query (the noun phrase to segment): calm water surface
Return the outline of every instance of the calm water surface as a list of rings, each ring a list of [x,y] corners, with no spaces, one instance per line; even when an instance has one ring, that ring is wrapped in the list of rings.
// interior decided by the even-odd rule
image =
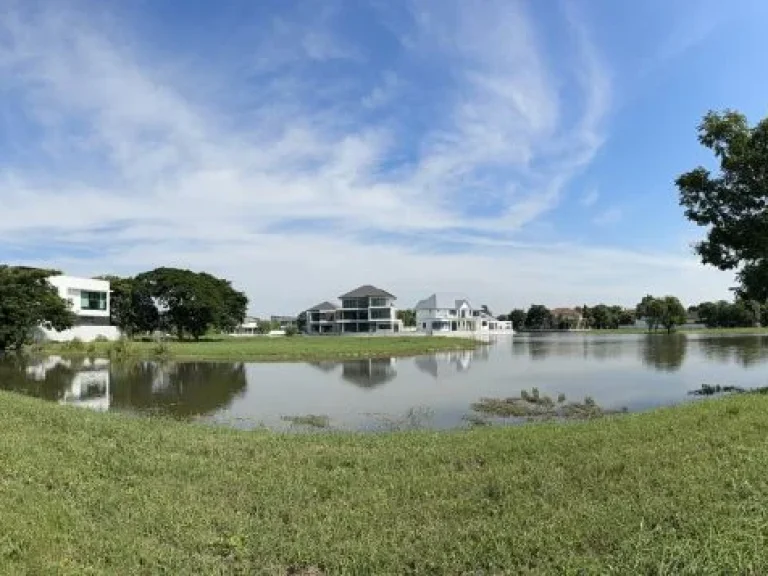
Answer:
[[[569,400],[581,400],[588,395],[605,408],[635,411],[691,400],[687,393],[703,384],[725,384],[749,387],[768,386],[768,336],[672,336],[568,334],[508,337],[474,351],[443,353],[412,358],[335,361],[311,363],[136,362],[115,364],[103,359],[71,361],[55,357],[36,360],[11,357],[0,359],[0,388],[59,402],[101,410],[113,410],[187,418],[243,427],[263,425],[284,430],[291,427],[282,417],[312,414],[329,416],[332,427],[363,430],[399,426],[417,420],[419,424],[443,429],[465,425],[464,417],[471,413],[471,404],[483,397],[508,397],[535,386],[548,395],[565,394]]]

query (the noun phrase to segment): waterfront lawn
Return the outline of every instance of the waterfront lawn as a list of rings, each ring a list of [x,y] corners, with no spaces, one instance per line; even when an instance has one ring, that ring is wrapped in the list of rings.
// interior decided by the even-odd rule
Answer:
[[[241,431],[85,411],[0,392],[0,572],[11,574],[668,574],[768,574],[768,439],[768,396],[746,395],[697,402],[674,408],[583,423],[553,424],[447,432],[404,432],[373,435],[330,433],[300,435]]]
[[[478,345],[477,341],[461,338],[417,336],[356,337],[348,336],[308,337],[304,336],[284,337],[257,336],[253,337],[219,337],[205,338],[198,342],[169,340],[161,345],[151,341],[135,341],[122,348],[121,356],[151,357],[160,354],[183,360],[282,361],[320,360],[340,358],[367,357],[390,357],[423,354],[440,351],[471,349]],[[77,346],[51,343],[44,346],[42,351],[53,354],[75,355],[87,353],[89,346],[85,344]],[[95,342],[90,351],[104,356],[115,347],[115,343]]]

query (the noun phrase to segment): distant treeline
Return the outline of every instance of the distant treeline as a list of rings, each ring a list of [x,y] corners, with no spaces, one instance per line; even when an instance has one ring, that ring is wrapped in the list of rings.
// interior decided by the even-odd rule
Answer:
[[[634,326],[639,319],[650,331],[662,328],[670,332],[678,326],[688,323],[701,323],[708,327],[750,327],[760,324],[768,324],[768,304],[760,305],[758,302],[738,299],[732,303],[727,301],[707,302],[686,309],[677,297],[672,296],[656,297],[647,294],[634,309],[627,309],[618,305],[599,304],[592,307],[584,306],[550,309],[543,305],[537,304],[531,306],[528,310],[514,309],[509,314],[499,316],[499,320],[511,320],[516,328],[531,329],[615,329],[627,326]]]

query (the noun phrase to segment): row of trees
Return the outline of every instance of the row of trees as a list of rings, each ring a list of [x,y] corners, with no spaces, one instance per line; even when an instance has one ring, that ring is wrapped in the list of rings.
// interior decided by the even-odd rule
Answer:
[[[203,272],[199,273],[184,269],[163,267],[128,278],[106,276],[101,278],[110,281],[112,290],[111,305],[111,322],[128,336],[160,330],[174,332],[181,341],[188,335],[196,340],[212,329],[230,332],[243,322],[247,311],[248,299],[245,294],[234,289],[229,281]]]
[[[739,327],[752,327],[758,324],[768,324],[768,305],[761,305],[755,301],[736,300],[732,303],[722,300],[717,302],[705,302],[693,307],[689,308],[689,312],[696,314],[699,320],[708,327],[730,328]]]
[[[544,305],[534,304],[527,311],[522,309],[514,309],[507,315],[500,316],[499,320],[512,320],[514,327],[533,329],[559,329],[592,328],[600,329],[617,328],[623,325],[632,325],[636,319],[633,311],[625,310],[622,306],[614,305],[599,304],[593,307],[583,306],[566,311],[560,310],[551,310]]]
[[[211,329],[231,331],[244,320],[248,303],[246,295],[234,289],[229,281],[208,274],[173,268],[159,268],[130,278],[104,276],[111,284],[111,322],[129,336],[161,330],[174,332],[180,340],[188,336],[197,339]],[[20,348],[29,341],[36,327],[43,326],[49,329],[64,330],[72,327],[76,319],[68,304],[48,281],[51,276],[58,275],[59,271],[22,267],[0,266],[0,351]]]

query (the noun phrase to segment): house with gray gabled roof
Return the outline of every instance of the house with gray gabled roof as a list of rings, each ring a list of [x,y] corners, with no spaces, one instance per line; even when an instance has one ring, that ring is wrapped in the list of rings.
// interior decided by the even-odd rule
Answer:
[[[475,309],[468,298],[464,294],[448,293],[435,293],[417,303],[415,307],[417,330],[428,334],[465,333],[487,333],[510,334],[514,332],[512,322],[498,320],[481,309]]]
[[[388,332],[399,332],[402,324],[397,318],[396,298],[393,294],[371,285],[364,285],[340,296],[342,304],[337,317],[338,331],[343,334]]]
[[[324,301],[310,308],[306,312],[306,327],[305,329],[308,334],[331,334],[336,332],[336,314],[338,306],[328,301]]]
[[[320,303],[306,311],[307,322],[306,331],[310,334],[345,334],[396,333],[401,331],[402,325],[401,321],[397,319],[396,297],[389,292],[371,285],[363,285],[340,296],[341,306],[328,301]]]

